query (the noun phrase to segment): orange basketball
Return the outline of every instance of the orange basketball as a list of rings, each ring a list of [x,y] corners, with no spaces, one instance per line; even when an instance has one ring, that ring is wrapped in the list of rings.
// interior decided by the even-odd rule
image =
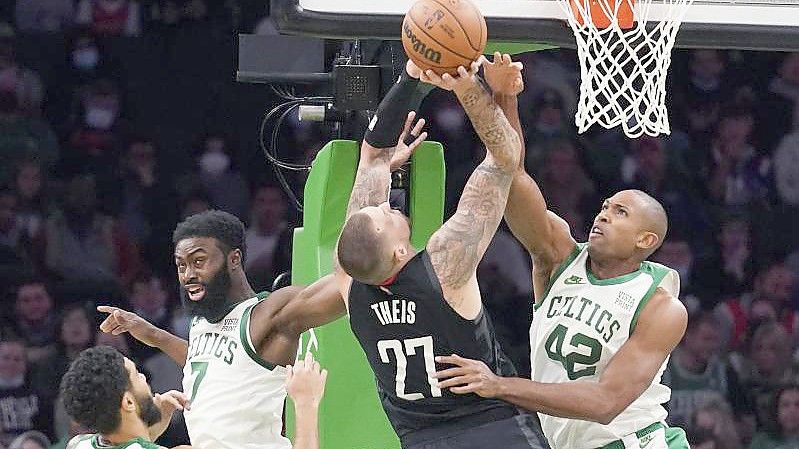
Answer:
[[[609,16],[605,11],[605,7],[611,13],[616,9],[616,1],[620,2],[616,16],[620,29],[627,29],[632,28],[634,20],[633,9],[636,0],[570,0],[570,5],[573,13],[577,21],[580,25],[584,25],[584,18],[576,2],[579,1],[582,9],[589,12],[591,20],[596,27],[600,29],[604,29],[610,27],[612,22],[612,14]]]
[[[410,59],[423,70],[431,69],[440,75],[445,73],[456,74],[458,65],[468,68],[484,51],[487,39],[487,30],[485,21],[481,13],[470,0],[418,0],[405,16],[402,26],[402,41],[405,51]]]

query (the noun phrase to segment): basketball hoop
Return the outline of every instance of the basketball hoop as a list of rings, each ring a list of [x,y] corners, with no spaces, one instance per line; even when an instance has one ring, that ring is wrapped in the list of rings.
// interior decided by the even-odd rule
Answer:
[[[608,129],[621,125],[625,134],[631,138],[647,135],[671,134],[665,100],[666,79],[671,60],[671,52],[685,13],[692,0],[559,0],[576,39],[581,70],[580,96],[575,121],[581,134],[596,123]]]

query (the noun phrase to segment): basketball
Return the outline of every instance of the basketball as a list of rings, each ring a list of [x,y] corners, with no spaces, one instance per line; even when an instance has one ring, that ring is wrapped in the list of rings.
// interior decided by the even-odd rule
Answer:
[[[470,0],[419,0],[411,8],[405,16],[402,26],[402,41],[405,51],[410,59],[423,70],[431,69],[439,75],[446,73],[455,74],[459,65],[469,68],[470,64],[483,54],[487,39],[487,30],[485,20],[478,8]]]

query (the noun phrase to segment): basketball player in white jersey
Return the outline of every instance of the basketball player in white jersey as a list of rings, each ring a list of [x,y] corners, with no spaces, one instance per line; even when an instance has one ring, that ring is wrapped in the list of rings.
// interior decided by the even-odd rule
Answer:
[[[159,348],[183,367],[183,390],[191,402],[191,407],[184,414],[192,446],[202,449],[274,449],[291,447],[289,440],[282,435],[284,402],[286,397],[287,366],[295,361],[299,337],[302,332],[340,317],[345,311],[342,299],[330,275],[305,288],[294,286],[284,287],[270,294],[253,292],[243,269],[246,253],[243,223],[233,215],[219,211],[210,211],[191,216],[178,225],[173,235],[175,261],[185,309],[192,317],[188,342],[152,325],[131,312],[103,305],[97,309],[110,314],[101,325],[101,330],[115,334],[127,332],[145,344]]]
[[[481,363],[453,355],[439,360],[455,366],[437,373],[441,386],[459,394],[476,393],[485,397],[498,398],[539,413],[543,430],[553,449],[633,448],[637,449],[688,448],[683,429],[665,427],[666,410],[661,406],[670,398],[670,390],[659,382],[668,357],[683,336],[687,321],[687,311],[678,299],[680,279],[674,270],[646,260],[662,243],[667,231],[667,216],[660,203],[645,193],[637,190],[622,191],[605,200],[593,223],[587,243],[576,243],[565,221],[548,210],[539,188],[521,165],[513,181],[505,217],[514,234],[530,253],[534,264],[533,279],[535,310],[531,334],[532,380],[497,377]],[[517,131],[521,135],[516,99],[518,93],[487,78],[496,98]],[[510,58],[499,62],[495,54],[495,63],[509,66]]]
[[[116,350],[107,346],[98,346],[82,351],[72,363],[62,379],[60,391],[64,406],[71,419],[88,428],[94,429],[99,433],[77,435],[68,442],[67,449],[165,449],[153,442],[166,428],[174,412],[188,407],[188,401],[183,393],[175,391],[153,396],[145,376],[138,371],[136,365]],[[190,446],[180,446],[175,449],[190,449]]]

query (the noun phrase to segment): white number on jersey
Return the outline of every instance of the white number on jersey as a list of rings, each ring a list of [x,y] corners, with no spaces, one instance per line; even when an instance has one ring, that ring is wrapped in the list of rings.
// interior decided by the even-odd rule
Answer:
[[[417,355],[416,348],[423,347],[423,354],[427,378],[430,388],[432,397],[442,397],[441,391],[437,384],[436,380],[432,377],[435,371],[433,340],[431,335],[424,337],[408,339],[402,341],[398,340],[384,340],[378,341],[377,346],[383,363],[390,363],[388,352],[390,349],[394,352],[397,366],[396,375],[396,393],[398,397],[408,400],[419,400],[425,396],[420,392],[408,393],[405,390],[405,381],[407,373],[407,361],[406,356],[413,356]]]

